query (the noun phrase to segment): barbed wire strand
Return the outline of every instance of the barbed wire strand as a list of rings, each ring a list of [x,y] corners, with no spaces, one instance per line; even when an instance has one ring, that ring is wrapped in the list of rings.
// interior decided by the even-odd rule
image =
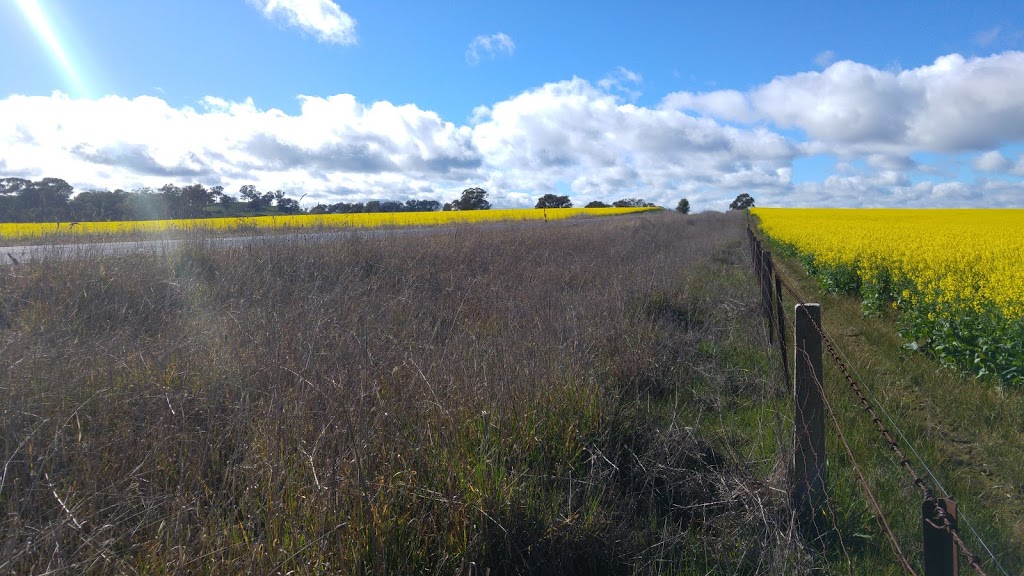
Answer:
[[[928,476],[936,486],[944,497],[951,498],[950,494],[926,462],[900,428],[894,419],[885,408],[884,404],[877,397],[853,364],[845,354],[842,349],[837,347],[837,351],[846,363],[855,377],[871,398],[876,406],[881,412],[903,442],[923,468]],[[1009,576],[1009,574],[999,561],[997,557],[971,523],[962,506],[958,502],[957,511],[957,523],[964,523],[991,559],[998,570],[1004,576]],[[822,326],[822,330],[830,338],[835,341],[829,332]]]
[[[901,465],[911,477],[915,486],[919,488],[925,500],[933,504],[935,509],[935,515],[942,524],[935,527],[947,530],[963,554],[967,557],[972,568],[979,574],[985,574],[977,558],[968,548],[950,519],[943,506],[938,505],[936,498],[927,482],[916,473],[905,454],[876,413],[872,405],[862,393],[860,385],[851,375],[845,364],[838,355],[831,339],[813,319],[809,319],[811,324],[820,335],[833,360],[840,369],[851,388],[858,397],[862,407],[869,415],[876,427],[888,443],[890,448],[899,459]],[[794,288],[779,276],[783,286],[798,303],[805,305],[807,304]],[[751,240],[757,239],[750,229]],[[982,540],[983,547],[994,557]],[[972,531],[978,536],[972,526]],[[915,454],[920,461],[920,456]]]
[[[864,389],[885,416],[905,445],[926,471],[928,476],[935,484],[944,497],[950,497],[949,493],[936,476],[935,473],[918,451],[914,448],[885,406],[866,383],[861,383]],[[1005,576],[1010,576],[1009,572],[1000,564],[998,558],[978,532],[962,508],[957,506],[957,522],[963,521],[992,561],[999,573]],[[801,304],[805,303],[803,295],[800,291],[789,284],[775,271],[776,277],[788,293]],[[833,352],[838,353],[851,368],[858,381],[863,382],[864,378],[859,373],[841,349],[833,348]],[[836,341],[823,327],[816,326],[819,332],[828,339]],[[752,240],[756,240],[756,235],[751,231]],[[972,553],[966,552],[968,556],[973,558]]]
[[[941,524],[937,526],[946,530],[951,536],[961,551],[968,559],[970,566],[979,574],[985,574],[977,558],[968,548],[943,507],[938,504],[935,496],[927,482],[917,474],[905,454],[875,411],[872,405],[863,394],[859,384],[852,376],[844,363],[836,352],[831,340],[814,320],[809,318],[809,323],[821,337],[830,355],[839,368],[850,387],[858,397],[862,407],[868,414],[879,431],[899,459],[901,465],[911,477],[915,486],[919,488],[925,500],[935,505],[935,514]],[[783,281],[783,286],[796,298],[795,292]],[[800,305],[807,305],[804,301]]]
[[[842,443],[856,475],[876,515],[877,520],[893,547],[894,552],[902,565],[906,573],[916,576],[915,572],[911,566],[909,560],[902,550],[879,503],[870,488],[859,464],[856,459],[826,394],[823,385],[814,372],[810,370],[809,374],[820,392],[825,407],[834,425],[839,438]],[[805,351],[804,356],[810,361]]]

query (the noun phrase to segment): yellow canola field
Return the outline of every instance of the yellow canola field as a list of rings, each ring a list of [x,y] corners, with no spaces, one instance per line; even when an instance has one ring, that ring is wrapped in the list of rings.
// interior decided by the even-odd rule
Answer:
[[[768,236],[814,258],[815,265],[828,268],[853,267],[863,282],[874,282],[880,273],[888,273],[896,285],[912,285],[917,291],[904,290],[902,298],[924,300],[981,312],[993,303],[1009,320],[1024,318],[1024,209],[780,209],[756,208],[751,211],[760,221],[760,228]]]
[[[40,238],[60,234],[89,235],[156,234],[185,230],[237,231],[268,229],[339,228],[364,228],[430,226],[460,223],[565,219],[580,216],[610,216],[654,210],[659,208],[563,208],[559,209],[515,209],[432,212],[377,213],[262,216],[252,217],[133,221],[64,223],[0,223],[0,241],[7,239]]]

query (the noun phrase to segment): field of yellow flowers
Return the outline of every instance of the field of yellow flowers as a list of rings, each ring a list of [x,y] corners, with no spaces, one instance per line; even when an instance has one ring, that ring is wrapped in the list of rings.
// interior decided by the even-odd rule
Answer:
[[[96,236],[155,235],[178,231],[199,230],[216,231],[253,231],[283,229],[364,228],[428,226],[462,223],[538,220],[554,220],[585,216],[609,216],[653,210],[657,208],[565,208],[561,209],[518,209],[430,212],[295,215],[167,220],[58,223],[0,223],[0,241],[19,239],[45,239],[49,237],[74,236]]]
[[[751,210],[765,235],[801,260],[827,290],[861,295],[867,311],[876,312],[889,305],[898,310],[902,330],[910,348],[921,348],[943,360],[982,375],[994,374],[1006,382],[1024,383],[1024,209],[772,209],[758,208]]]

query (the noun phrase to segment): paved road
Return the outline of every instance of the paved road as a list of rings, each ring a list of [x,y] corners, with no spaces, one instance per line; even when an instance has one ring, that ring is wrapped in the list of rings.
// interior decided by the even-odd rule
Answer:
[[[167,254],[177,251],[183,243],[183,239],[159,239],[155,240],[69,244],[33,245],[0,247],[0,265],[11,265],[46,260],[63,260],[67,259],[122,255],[138,253]],[[245,236],[215,237],[203,240],[210,245],[225,248],[255,245],[265,245],[285,242],[314,243],[355,237],[372,238],[414,235],[419,236],[438,234],[455,230],[455,226],[433,226],[425,227],[368,229],[331,232],[315,232]]]
[[[553,221],[549,223],[539,220],[494,222],[470,224],[457,224],[421,227],[406,227],[348,230],[333,232],[304,232],[241,236],[215,237],[203,240],[213,246],[225,248],[286,242],[315,243],[355,237],[372,238],[407,236],[423,236],[456,232],[460,227],[491,228],[525,227],[553,225],[576,226],[598,221],[603,218],[585,218]],[[69,244],[33,245],[0,247],[0,266],[46,260],[53,260],[124,255],[137,253],[168,254],[177,251],[184,241],[180,239],[159,239],[155,240]],[[614,218],[624,218],[632,215],[622,215]]]

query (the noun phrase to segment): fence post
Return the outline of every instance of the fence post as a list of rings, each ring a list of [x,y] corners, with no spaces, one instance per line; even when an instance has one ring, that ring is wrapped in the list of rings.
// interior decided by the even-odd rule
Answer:
[[[786,348],[786,336],[785,329],[786,319],[784,315],[783,295],[781,279],[777,272],[774,276],[776,300],[776,307],[778,338],[780,353],[783,369],[784,378],[783,385],[788,387],[790,380],[790,373],[788,355]]]
[[[821,513],[825,505],[826,465],[824,423],[823,392],[819,383],[823,382],[822,359],[822,339],[817,327],[822,326],[820,304],[796,305],[795,318],[794,406],[795,410],[794,431],[795,435],[793,501],[798,521],[805,527],[812,530],[816,537],[824,532]]]
[[[773,305],[774,298],[773,291],[773,279],[775,275],[771,252],[766,250],[763,254],[763,272],[762,295],[767,321],[768,341],[769,345],[774,344],[774,323],[775,311]]]
[[[944,527],[935,522],[936,503],[944,508],[952,525],[956,528],[956,502],[951,499],[939,498],[934,501],[925,500],[922,507],[923,519],[923,544],[924,570],[925,576],[959,576],[959,560],[956,547],[952,535]]]

